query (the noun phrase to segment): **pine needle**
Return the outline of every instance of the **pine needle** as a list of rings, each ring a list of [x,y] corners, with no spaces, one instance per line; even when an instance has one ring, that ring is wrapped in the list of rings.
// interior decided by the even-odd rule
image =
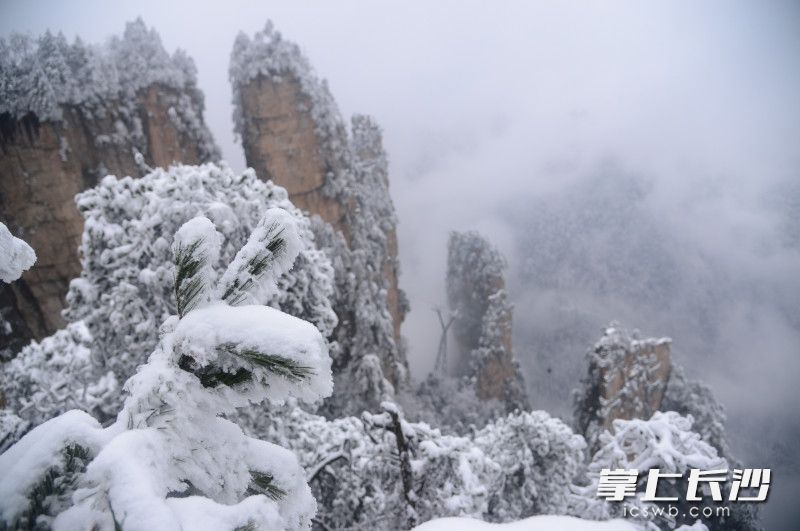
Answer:
[[[267,230],[263,249],[259,250],[237,273],[233,280],[224,290],[221,299],[232,305],[237,305],[244,301],[247,293],[261,278],[269,269],[277,257],[279,257],[285,252],[287,245],[283,236],[284,228],[277,223],[272,223]]]
[[[204,287],[204,279],[198,274],[205,265],[208,258],[197,252],[204,240],[200,239],[187,246],[179,246],[175,252],[176,275],[174,285],[177,310],[179,317],[182,317],[196,305]]]
[[[273,373],[284,377],[293,382],[299,382],[309,379],[314,373],[312,368],[301,364],[291,359],[276,355],[261,352],[255,349],[249,348],[237,348],[237,345],[232,343],[226,343],[217,347],[217,350],[240,358],[248,361],[255,365],[262,367]]]
[[[248,488],[248,495],[262,494],[275,501],[279,500],[286,496],[286,491],[273,484],[273,478],[272,474],[255,471],[250,471],[251,477],[251,482]]]

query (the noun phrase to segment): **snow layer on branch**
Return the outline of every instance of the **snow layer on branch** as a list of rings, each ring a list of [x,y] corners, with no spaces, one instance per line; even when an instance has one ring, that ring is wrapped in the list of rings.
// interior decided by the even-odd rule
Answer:
[[[627,420],[617,419],[613,421],[613,435],[609,432],[604,432],[600,437],[601,447],[595,455],[589,470],[598,472],[603,468],[619,468],[645,470],[657,468],[664,472],[683,472],[689,468],[709,470],[717,468],[727,468],[726,460],[718,456],[716,449],[703,441],[697,433],[691,431],[693,420],[691,416],[683,417],[675,412],[657,412],[648,420],[637,419]]]
[[[173,348],[181,352],[191,353],[201,365],[213,362],[231,373],[243,366],[257,374],[257,386],[250,390],[249,401],[261,403],[268,394],[271,400],[280,401],[290,397],[310,402],[331,395],[332,389],[330,362],[326,344],[316,328],[310,323],[265,306],[243,306],[233,307],[223,304],[216,304],[190,312],[181,319],[172,336]],[[308,380],[299,385],[291,380],[259,367],[255,364],[241,362],[237,356],[218,351],[216,347],[235,344],[237,350],[248,350],[279,355],[311,371]]]
[[[296,222],[288,212],[279,208],[270,208],[264,215],[245,244],[235,256],[220,281],[220,298],[232,304],[240,304],[245,301],[267,300],[276,293],[278,280],[291,269],[303,246]]]
[[[93,417],[81,411],[72,410],[35,428],[13,446],[0,456],[0,470],[3,470],[3,477],[0,481],[0,515],[5,523],[11,525],[29,506],[29,493],[49,470],[59,467],[65,448],[71,446],[78,446],[88,451],[89,455],[94,455],[107,439],[107,435]]]
[[[0,278],[3,282],[10,283],[16,280],[21,276],[23,272],[31,268],[36,260],[36,255],[33,249],[24,241],[13,236],[4,223],[0,222]]]
[[[191,309],[207,305],[211,300],[214,283],[216,277],[213,266],[219,259],[221,239],[212,222],[204,216],[198,216],[183,224],[175,234],[172,249],[178,263],[175,290],[179,316]]]

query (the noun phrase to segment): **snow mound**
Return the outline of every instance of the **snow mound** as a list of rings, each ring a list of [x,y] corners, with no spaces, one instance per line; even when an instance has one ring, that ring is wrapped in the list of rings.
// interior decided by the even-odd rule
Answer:
[[[10,283],[18,279],[22,274],[22,272],[31,268],[36,260],[36,255],[33,249],[24,241],[13,236],[8,229],[5,224],[0,222],[0,279],[6,283]]]

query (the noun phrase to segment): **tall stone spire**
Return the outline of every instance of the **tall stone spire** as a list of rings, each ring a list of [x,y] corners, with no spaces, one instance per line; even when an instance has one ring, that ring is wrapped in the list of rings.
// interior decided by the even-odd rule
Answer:
[[[325,81],[319,79],[297,45],[286,40],[268,23],[265,29],[251,37],[240,33],[231,56],[230,77],[233,86],[235,131],[241,138],[247,162],[263,180],[269,179],[286,189],[294,205],[317,217],[316,231],[317,244],[331,256],[336,276],[335,309],[340,321],[332,339],[338,348],[333,350],[336,390],[329,404],[331,410],[339,413],[356,412],[376,405],[407,381],[407,366],[400,333],[407,306],[404,294],[398,287],[396,216],[389,192],[388,166],[380,129],[371,117],[354,115],[348,130]]]
[[[30,338],[42,338],[65,324],[61,314],[69,282],[81,273],[78,252],[84,222],[74,203],[74,196],[108,174],[139,176],[150,167],[167,166],[174,162],[197,163],[219,159],[219,152],[203,120],[203,97],[196,85],[196,70],[192,60],[179,50],[170,56],[164,49],[158,35],[140,20],[128,24],[122,37],[113,38],[103,46],[87,46],[79,40],[69,44],[63,36],[47,33],[37,39],[16,34],[0,42],[0,216],[13,232],[28,240],[39,258],[34,268],[0,294],[0,315],[11,328],[10,334],[0,336],[0,349],[16,350]]]

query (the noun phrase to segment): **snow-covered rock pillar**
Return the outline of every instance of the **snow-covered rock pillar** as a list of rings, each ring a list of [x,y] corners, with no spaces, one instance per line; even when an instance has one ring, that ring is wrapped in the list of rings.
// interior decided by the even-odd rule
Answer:
[[[113,38],[103,47],[89,47],[79,41],[69,44],[63,36],[47,33],[37,39],[19,35],[0,42],[0,184],[0,216],[14,232],[23,235],[39,253],[37,265],[1,296],[7,321],[22,321],[37,340],[64,326],[61,314],[69,281],[80,275],[79,249],[84,222],[73,201],[76,194],[96,184],[105,174],[140,176],[148,167],[167,166],[174,162],[197,163],[219,159],[218,151],[202,119],[203,97],[196,86],[196,71],[192,62],[181,50],[170,56],[163,47],[157,34],[138,20],[128,24],[122,37]],[[0,337],[0,349],[6,340]]]
[[[600,432],[613,429],[613,420],[649,419],[661,406],[673,370],[670,351],[671,340],[667,338],[657,338],[639,339],[636,333],[630,334],[613,322],[604,332],[603,336],[588,353],[588,371],[576,396],[575,409],[576,429],[584,434],[591,448],[595,450]]]
[[[476,232],[452,232],[448,248],[447,291],[449,308],[454,318],[452,329],[456,348],[454,364],[448,369],[452,374],[474,380],[475,390],[478,397],[485,400],[497,399],[505,402],[510,409],[526,407],[527,398],[521,373],[512,349],[512,307],[508,301],[504,277],[505,261],[498,251],[486,240]]]
[[[264,180],[268,179],[287,189],[291,200],[297,207],[319,217],[323,222],[317,229],[317,242],[331,257],[337,276],[337,314],[341,323],[335,337],[342,350],[333,357],[336,375],[364,373],[369,356],[378,356],[383,375],[394,388],[406,382],[407,366],[400,344],[400,327],[406,312],[407,302],[398,285],[397,237],[395,211],[389,194],[388,167],[379,127],[370,117],[354,116],[349,133],[325,81],[320,80],[296,44],[287,41],[268,23],[266,29],[251,37],[240,33],[231,56],[230,78],[233,86],[235,127],[244,147],[247,163]],[[375,406],[385,397],[368,400]],[[337,384],[335,394],[344,387]],[[358,300],[371,306],[366,309]]]

